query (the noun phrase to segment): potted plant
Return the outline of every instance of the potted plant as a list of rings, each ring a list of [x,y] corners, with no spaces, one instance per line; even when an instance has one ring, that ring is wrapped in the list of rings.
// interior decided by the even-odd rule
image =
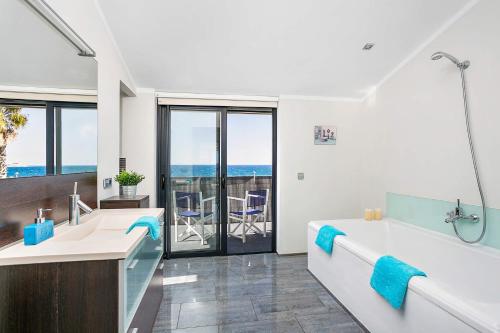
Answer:
[[[141,181],[145,179],[145,176],[139,174],[133,171],[127,171],[123,170],[114,178],[122,187],[123,191],[123,195],[127,197],[135,197],[137,190],[137,186]]]

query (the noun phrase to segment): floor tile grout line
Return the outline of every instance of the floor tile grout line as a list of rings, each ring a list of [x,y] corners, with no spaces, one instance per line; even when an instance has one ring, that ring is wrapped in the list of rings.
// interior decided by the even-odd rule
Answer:
[[[180,302],[179,311],[177,315],[176,329],[180,328],[177,326],[179,326],[180,316],[182,309],[182,305],[185,303],[181,303]]]
[[[257,315],[252,297],[249,297],[249,299],[251,303],[252,307],[255,317],[258,320],[256,321],[260,321],[258,316]]]
[[[302,331],[305,333],[305,330],[299,320],[296,316],[295,312],[294,314],[294,318],[297,322]]]

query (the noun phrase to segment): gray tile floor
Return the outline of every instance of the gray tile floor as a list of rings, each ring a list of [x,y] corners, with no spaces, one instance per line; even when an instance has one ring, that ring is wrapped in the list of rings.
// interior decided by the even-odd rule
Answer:
[[[153,332],[204,333],[220,332],[229,333],[260,333],[264,332],[287,333],[303,332],[310,333],[358,333],[365,332],[353,319],[307,271],[307,259],[306,255],[281,257],[274,254],[260,254],[256,255],[178,259],[165,261],[164,272],[164,298],[158,314]]]

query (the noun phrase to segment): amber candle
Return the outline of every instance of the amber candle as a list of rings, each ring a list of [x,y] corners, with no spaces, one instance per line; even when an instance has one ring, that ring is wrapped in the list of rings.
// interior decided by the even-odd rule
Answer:
[[[364,214],[364,218],[366,221],[370,221],[373,220],[373,210],[371,209],[365,209]]]
[[[380,208],[376,208],[374,212],[374,219],[377,220],[382,220],[382,210]]]

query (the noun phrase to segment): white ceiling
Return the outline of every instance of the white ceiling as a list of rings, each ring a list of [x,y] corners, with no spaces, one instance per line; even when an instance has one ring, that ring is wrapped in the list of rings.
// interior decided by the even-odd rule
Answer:
[[[94,59],[77,56],[77,50],[73,47],[54,29],[21,0],[0,0],[0,39],[2,46],[0,53],[0,85],[31,87],[50,88],[97,89],[97,64]]]
[[[98,0],[124,57],[139,86],[170,92],[260,95],[299,95],[360,98],[448,20],[467,4],[469,0],[277,0]],[[366,42],[373,42],[377,45],[369,52],[360,50]]]

